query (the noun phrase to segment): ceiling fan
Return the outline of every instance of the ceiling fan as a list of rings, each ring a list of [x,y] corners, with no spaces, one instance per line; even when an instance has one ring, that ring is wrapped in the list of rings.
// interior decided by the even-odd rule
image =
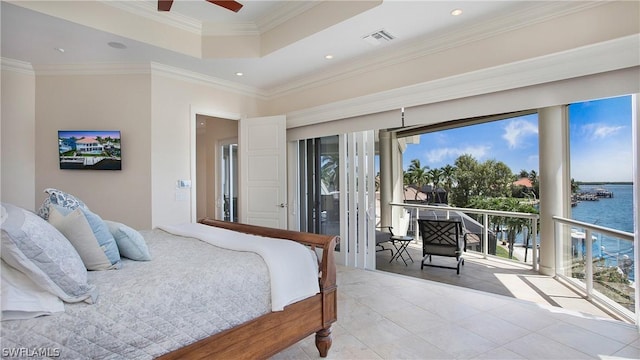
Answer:
[[[228,0],[214,1],[216,0],[205,0],[208,2],[222,7],[237,13],[243,6],[243,5],[236,1]],[[158,0],[157,7],[158,11],[169,11],[174,1],[175,0]]]

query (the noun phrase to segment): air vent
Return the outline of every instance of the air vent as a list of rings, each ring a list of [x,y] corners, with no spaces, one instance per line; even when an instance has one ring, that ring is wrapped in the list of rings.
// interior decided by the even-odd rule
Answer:
[[[365,36],[363,36],[363,40],[373,45],[377,45],[388,42],[394,39],[395,37],[385,30],[380,30]]]

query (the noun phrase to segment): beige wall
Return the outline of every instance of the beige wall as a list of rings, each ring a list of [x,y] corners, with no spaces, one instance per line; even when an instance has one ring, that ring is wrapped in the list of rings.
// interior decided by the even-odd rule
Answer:
[[[13,71],[2,71],[2,200],[36,211],[44,199],[43,189],[50,187],[61,189],[79,197],[95,212],[105,219],[124,222],[137,229],[147,229],[162,224],[190,222],[192,205],[197,203],[188,190],[176,189],[177,180],[192,180],[192,145],[195,153],[195,122],[192,118],[192,111],[201,111],[205,114],[229,114],[234,117],[259,115],[259,102],[252,97],[218,89],[209,85],[151,74],[153,70],[148,74],[97,75],[58,75],[36,76]],[[122,171],[79,171],[59,169],[57,154],[57,131],[62,129],[93,130],[120,130],[122,137]]]
[[[195,117],[192,112],[225,118],[217,114],[228,114],[235,117],[253,117],[258,115],[264,105],[254,98],[223,90],[197,82],[186,81],[159,74],[152,74],[152,147],[151,151],[152,163],[151,183],[152,187],[152,226],[190,222],[192,217],[196,217],[197,203],[185,190],[176,189],[177,180],[191,179],[195,171]]]
[[[55,76],[38,76],[36,82],[36,126],[35,147],[36,169],[35,177],[36,203],[44,199],[43,189],[51,187],[72,193],[84,201],[90,209],[105,219],[123,222],[137,229],[151,228],[151,199],[150,177],[151,173],[151,142],[150,75],[59,75]],[[121,130],[122,171],[59,170],[57,149],[57,130]]]
[[[36,123],[35,112],[35,75],[31,70],[6,71],[3,66],[1,77],[1,115],[0,119],[1,147],[0,151],[1,157],[1,186],[0,191],[1,201],[10,203],[31,210],[35,210],[36,201],[34,196],[35,180],[35,127]]]

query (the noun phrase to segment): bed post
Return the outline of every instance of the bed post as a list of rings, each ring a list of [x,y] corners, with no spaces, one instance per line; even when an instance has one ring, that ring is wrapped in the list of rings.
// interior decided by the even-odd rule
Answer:
[[[322,295],[322,308],[323,328],[316,333],[315,342],[321,357],[326,357],[332,344],[331,329],[332,324],[337,320],[337,295],[336,270],[334,252],[337,243],[339,243],[339,237],[335,236],[329,243],[323,245],[322,265],[322,276],[320,280],[320,288]]]

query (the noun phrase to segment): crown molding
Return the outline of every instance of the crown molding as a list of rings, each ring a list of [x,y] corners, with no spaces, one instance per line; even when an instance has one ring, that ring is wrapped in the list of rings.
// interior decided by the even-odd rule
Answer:
[[[165,12],[160,12],[150,3],[142,1],[120,1],[98,0],[103,4],[128,12],[132,14],[153,20],[159,22],[200,35],[202,35],[203,23],[200,21],[177,13]]]
[[[156,21],[197,34],[201,36],[235,36],[258,35],[270,30],[314,7],[319,4],[316,2],[311,2],[293,1],[287,2],[260,18],[254,23],[250,22],[221,24],[219,23],[205,22],[183,15],[173,12],[158,12],[151,2],[139,1],[120,1],[98,0],[103,4],[111,6],[130,13]]]
[[[306,2],[308,1],[288,1],[277,8],[261,17],[256,20],[256,25],[260,32],[263,33],[268,31],[288,21],[313,8],[319,5],[321,3],[317,1]]]
[[[268,100],[266,96],[259,90],[255,88],[220,79],[195,72],[154,62],[148,63],[116,63],[70,64],[42,65],[33,65],[29,63],[7,58],[1,58],[2,70],[11,71],[40,76],[63,76],[86,75],[128,75],[153,74],[193,83],[263,100]]]
[[[458,75],[351,99],[340,101],[311,108],[287,113],[287,128],[291,128],[347,118],[407,107],[422,105],[535,85],[627,68],[640,66],[640,33],[621,38],[557,53]]]
[[[35,72],[31,64],[27,62],[22,61],[8,58],[0,57],[0,67],[2,71],[8,71],[22,74],[35,76]]]
[[[148,63],[90,63],[86,64],[63,64],[41,65],[34,65],[34,68],[38,76],[57,76],[80,75],[127,75],[150,74],[150,67]]]
[[[286,96],[299,91],[311,89],[327,85],[334,82],[344,80],[356,76],[380,70],[387,67],[407,62],[415,59],[514,31],[523,28],[606,4],[606,2],[566,2],[536,2],[526,9],[507,13],[475,25],[444,32],[431,38],[426,42],[420,39],[396,48],[391,52],[377,56],[364,56],[346,63],[338,64],[333,68],[297,80],[287,81],[286,85],[272,88],[267,91],[268,97],[273,98]]]
[[[209,76],[179,68],[174,67],[158,63],[152,62],[151,67],[152,73],[170,78],[206,86],[242,95],[260,99],[261,100],[268,100],[258,89]]]

